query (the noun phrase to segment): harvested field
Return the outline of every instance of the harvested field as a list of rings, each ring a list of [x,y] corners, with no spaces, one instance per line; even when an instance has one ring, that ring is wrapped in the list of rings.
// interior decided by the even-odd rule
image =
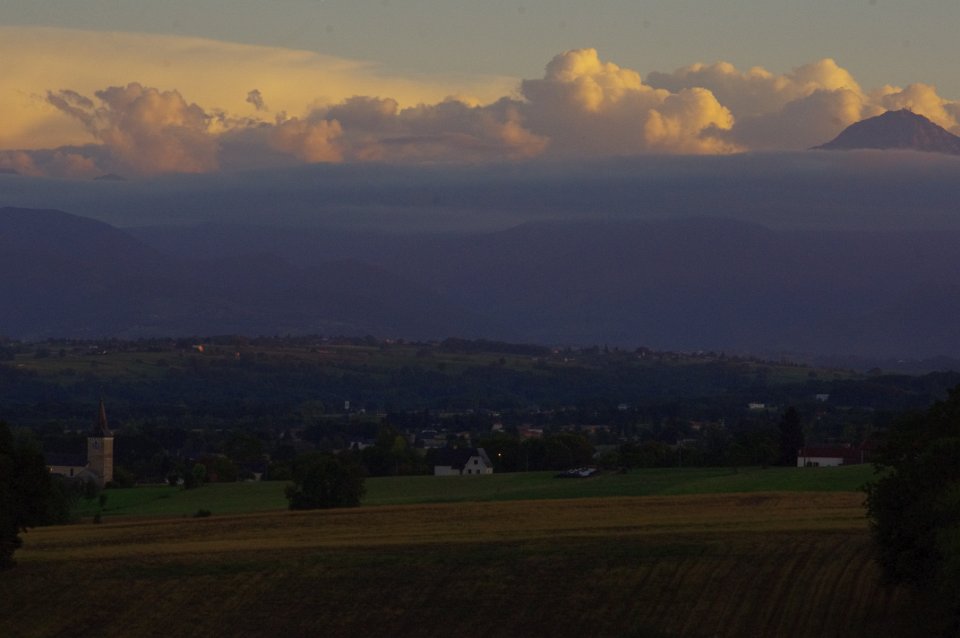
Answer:
[[[432,636],[453,633],[466,636],[862,636],[913,635],[905,592],[880,586],[858,493],[752,493],[742,494],[432,504],[308,512],[280,512],[195,519],[138,520],[31,530],[18,557],[20,566],[0,580],[0,636],[169,636],[173,635],[290,636]]]

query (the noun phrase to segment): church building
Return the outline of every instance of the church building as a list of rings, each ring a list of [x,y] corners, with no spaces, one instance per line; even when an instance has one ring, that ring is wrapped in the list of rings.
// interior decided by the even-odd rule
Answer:
[[[101,398],[99,405],[98,418],[87,438],[87,450],[86,459],[78,455],[47,454],[48,467],[51,473],[73,478],[96,482],[101,488],[113,480],[114,455],[113,450],[113,435],[108,425],[104,403]]]

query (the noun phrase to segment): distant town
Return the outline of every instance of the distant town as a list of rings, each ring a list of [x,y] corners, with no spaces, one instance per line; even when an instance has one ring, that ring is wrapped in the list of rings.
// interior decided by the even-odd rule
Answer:
[[[698,466],[833,465],[869,462],[875,433],[892,414],[927,404],[960,379],[956,373],[904,375],[821,368],[706,352],[685,353],[603,347],[561,348],[466,339],[420,342],[366,338],[220,336],[185,339],[7,341],[0,345],[0,391],[8,422],[32,431],[56,472],[80,474],[90,433],[108,412],[114,464],[109,480],[119,484],[184,482],[199,463],[208,481],[288,480],[295,457],[313,451],[346,455],[362,466],[367,476],[565,470],[586,465],[609,469]],[[784,434],[785,421],[793,420],[791,439]]]

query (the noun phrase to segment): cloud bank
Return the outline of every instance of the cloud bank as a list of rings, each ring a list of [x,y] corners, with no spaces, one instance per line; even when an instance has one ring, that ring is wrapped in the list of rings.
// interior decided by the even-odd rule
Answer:
[[[256,104],[247,100],[254,88],[273,113],[304,114],[316,105],[333,104],[356,95],[388,95],[405,106],[439,101],[450,95],[469,96],[470,100],[490,102],[511,91],[516,84],[517,78],[490,76],[421,75],[402,77],[385,73],[374,63],[301,50],[249,45],[201,38],[138,33],[100,32],[44,27],[0,26],[0,60],[4,61],[0,79],[0,122],[0,150],[51,148],[67,145],[82,145],[94,141],[82,126],[45,102],[48,91],[71,90],[88,97],[105,88],[136,83],[163,91],[175,90],[190,101],[211,109],[242,115],[256,114]]]
[[[440,95],[434,86],[377,77],[371,66],[300,52],[164,36],[145,36],[181,67],[188,59],[201,60],[199,74],[218,89],[176,83],[186,75],[153,73],[165,82],[130,81],[84,90],[64,77],[46,77],[62,83],[29,98],[31,109],[44,115],[30,125],[39,140],[63,138],[67,143],[42,152],[26,145],[0,152],[0,168],[30,175],[89,177],[111,171],[130,176],[166,173],[196,173],[317,163],[365,162],[412,163],[463,163],[657,154],[721,154],[760,150],[801,150],[830,140],[849,124],[891,109],[908,108],[960,134],[960,103],[941,97],[933,86],[920,83],[863,89],[850,72],[828,57],[779,75],[757,66],[743,72],[729,63],[695,64],[668,73],[652,72],[645,79],[637,71],[604,59],[592,48],[565,51],[549,61],[541,78],[525,79],[482,99]],[[131,34],[110,34],[114,46],[132,46]],[[227,70],[219,81],[205,72],[211,64]],[[69,39],[83,40],[84,32],[66,32]],[[268,73],[280,69],[284,85]],[[140,71],[150,77],[149,64]],[[95,47],[93,59],[104,53]]]

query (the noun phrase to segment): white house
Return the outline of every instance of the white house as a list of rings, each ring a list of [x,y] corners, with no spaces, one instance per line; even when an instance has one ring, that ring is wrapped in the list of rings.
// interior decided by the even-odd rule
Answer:
[[[447,476],[468,475],[475,476],[493,474],[493,464],[483,448],[459,448],[438,450],[434,466],[434,476]]]
[[[857,448],[847,445],[837,445],[833,446],[811,446],[798,449],[797,467],[831,467],[845,465],[853,465],[865,463],[867,451],[864,447]]]

